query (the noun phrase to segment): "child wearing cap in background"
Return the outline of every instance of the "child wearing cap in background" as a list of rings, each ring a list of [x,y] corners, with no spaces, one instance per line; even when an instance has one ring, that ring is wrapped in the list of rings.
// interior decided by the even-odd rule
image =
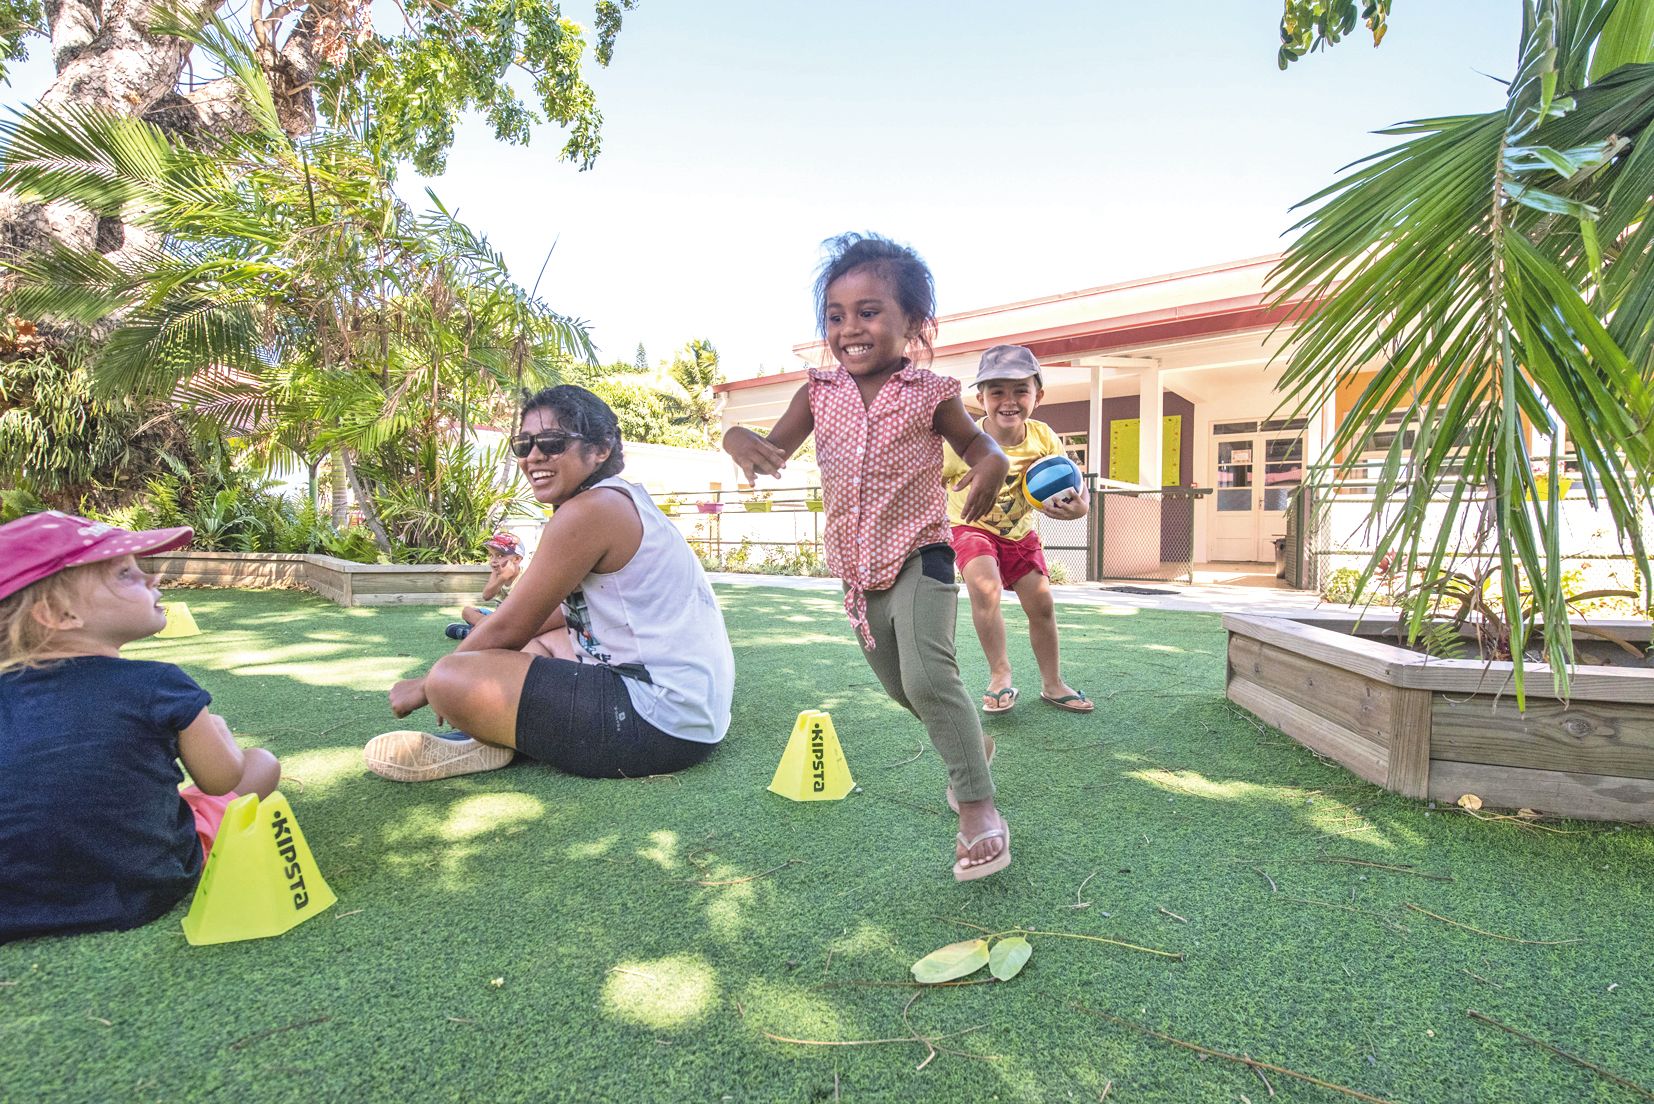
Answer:
[[[280,764],[267,750],[240,748],[222,719],[208,710],[210,696],[176,665],[121,658],[121,647],[159,632],[167,623],[152,576],[140,570],[135,557],[187,545],[190,528],[135,532],[52,511],[0,525],[0,943],[31,936],[136,927],[162,915],[193,890],[229,802],[244,792],[268,796],[279,782]],[[194,783],[181,790],[180,758]]]
[[[1015,591],[1028,621],[1030,641],[1041,676],[1041,699],[1070,712],[1090,712],[1094,706],[1084,693],[1067,685],[1061,674],[1056,620],[1047,564],[1035,526],[1034,507],[1021,492],[1021,479],[1030,465],[1042,457],[1064,452],[1060,441],[1048,425],[1031,417],[1043,397],[1039,363],[1032,352],[1023,346],[999,345],[984,351],[973,386],[986,412],[978,424],[991,436],[1010,460],[1009,474],[991,510],[971,522],[964,521],[964,493],[949,490],[948,506],[953,548],[970,597],[973,620],[991,673],[982,706],[984,713],[1003,713],[1015,706],[1019,691],[1013,686],[1000,598],[1003,590]],[[1050,500],[1041,511],[1055,520],[1076,520],[1089,513],[1084,495],[1069,493]],[[950,448],[944,454],[943,481],[951,488],[969,468]]]
[[[488,562],[491,570],[482,595],[482,601],[503,600],[509,592],[511,585],[522,572],[523,550],[520,540],[508,531],[498,531],[482,544],[488,555]],[[462,640],[468,636],[471,628],[497,608],[497,601],[495,606],[483,607],[465,606],[462,610],[462,622],[448,624],[444,633],[451,639]]]

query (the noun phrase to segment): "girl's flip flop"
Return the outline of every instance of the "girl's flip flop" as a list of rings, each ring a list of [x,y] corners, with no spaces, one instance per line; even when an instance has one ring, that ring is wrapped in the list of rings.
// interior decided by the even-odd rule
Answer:
[[[983,696],[982,712],[992,714],[996,714],[1010,711],[1015,705],[1020,692],[1014,687],[1008,687],[998,691],[984,691]],[[988,703],[991,698],[994,703],[991,707]],[[1009,695],[1009,700],[1005,701],[1007,695]]]
[[[956,834],[956,839],[967,851],[983,840],[997,836],[1004,839],[1005,845],[999,854],[985,862],[962,867],[963,860],[958,860],[954,865],[954,875],[957,881],[969,881],[986,877],[1007,867],[1011,862],[1009,825],[1001,818],[1001,827],[989,829],[967,841],[962,832]]]

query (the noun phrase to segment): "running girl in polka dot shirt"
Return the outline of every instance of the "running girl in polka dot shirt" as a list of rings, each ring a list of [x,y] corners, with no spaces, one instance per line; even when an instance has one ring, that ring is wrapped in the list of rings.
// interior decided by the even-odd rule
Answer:
[[[913,250],[875,235],[847,234],[826,242],[829,253],[815,284],[818,324],[837,366],[813,370],[766,438],[740,426],[726,433],[723,444],[751,482],[757,474],[779,475],[786,461],[813,431],[824,494],[826,564],[845,583],[845,607],[873,670],[890,697],[919,717],[949,771],[948,801],[960,814],[953,876],[964,882],[1004,869],[1010,862],[1009,826],[997,811],[981,721],[957,670],[954,637],[959,597],[942,476],[944,440],[969,468],[954,488],[965,492],[964,515],[973,520],[990,510],[1009,468],[1003,450],[968,416],[957,380],[934,373],[909,358],[911,352],[928,361],[937,322],[932,274]]]

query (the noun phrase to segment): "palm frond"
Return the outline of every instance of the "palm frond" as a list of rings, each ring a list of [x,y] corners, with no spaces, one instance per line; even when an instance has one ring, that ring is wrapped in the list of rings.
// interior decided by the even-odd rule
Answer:
[[[1367,524],[1376,536],[1363,584],[1386,556],[1406,578],[1446,576],[1463,558],[1492,555],[1513,639],[1525,640],[1537,621],[1560,681],[1572,654],[1560,574],[1559,441],[1565,436],[1577,451],[1583,487],[1605,513],[1647,584],[1648,484],[1654,469],[1654,392],[1648,367],[1654,348],[1654,287],[1647,260],[1654,243],[1644,235],[1654,180],[1654,77],[1654,66],[1628,66],[1592,86],[1586,81],[1591,53],[1615,9],[1609,0],[1530,1],[1517,69],[1504,110],[1473,116],[1444,116],[1391,129],[1403,141],[1355,165],[1342,179],[1304,202],[1312,207],[1271,281],[1278,303],[1302,303],[1284,352],[1283,405],[1304,414],[1327,403],[1339,387],[1367,373],[1368,381],[1328,444],[1335,459],[1312,477],[1327,484],[1351,476],[1368,444],[1398,412],[1403,424],[1377,473]],[[1536,427],[1552,441],[1549,455],[1529,456],[1529,433]],[[1412,632],[1422,631],[1427,610],[1422,600],[1408,612]],[[1549,494],[1536,495],[1535,467],[1550,470]],[[1513,656],[1521,702],[1521,648]]]

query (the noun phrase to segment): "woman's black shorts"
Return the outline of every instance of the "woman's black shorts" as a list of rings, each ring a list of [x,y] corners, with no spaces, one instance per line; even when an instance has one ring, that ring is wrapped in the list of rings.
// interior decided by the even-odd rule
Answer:
[[[624,677],[610,667],[535,656],[525,678],[516,725],[516,746],[520,752],[565,772],[589,778],[641,777],[678,771],[704,760],[716,746],[672,737],[649,724],[633,707]]]

